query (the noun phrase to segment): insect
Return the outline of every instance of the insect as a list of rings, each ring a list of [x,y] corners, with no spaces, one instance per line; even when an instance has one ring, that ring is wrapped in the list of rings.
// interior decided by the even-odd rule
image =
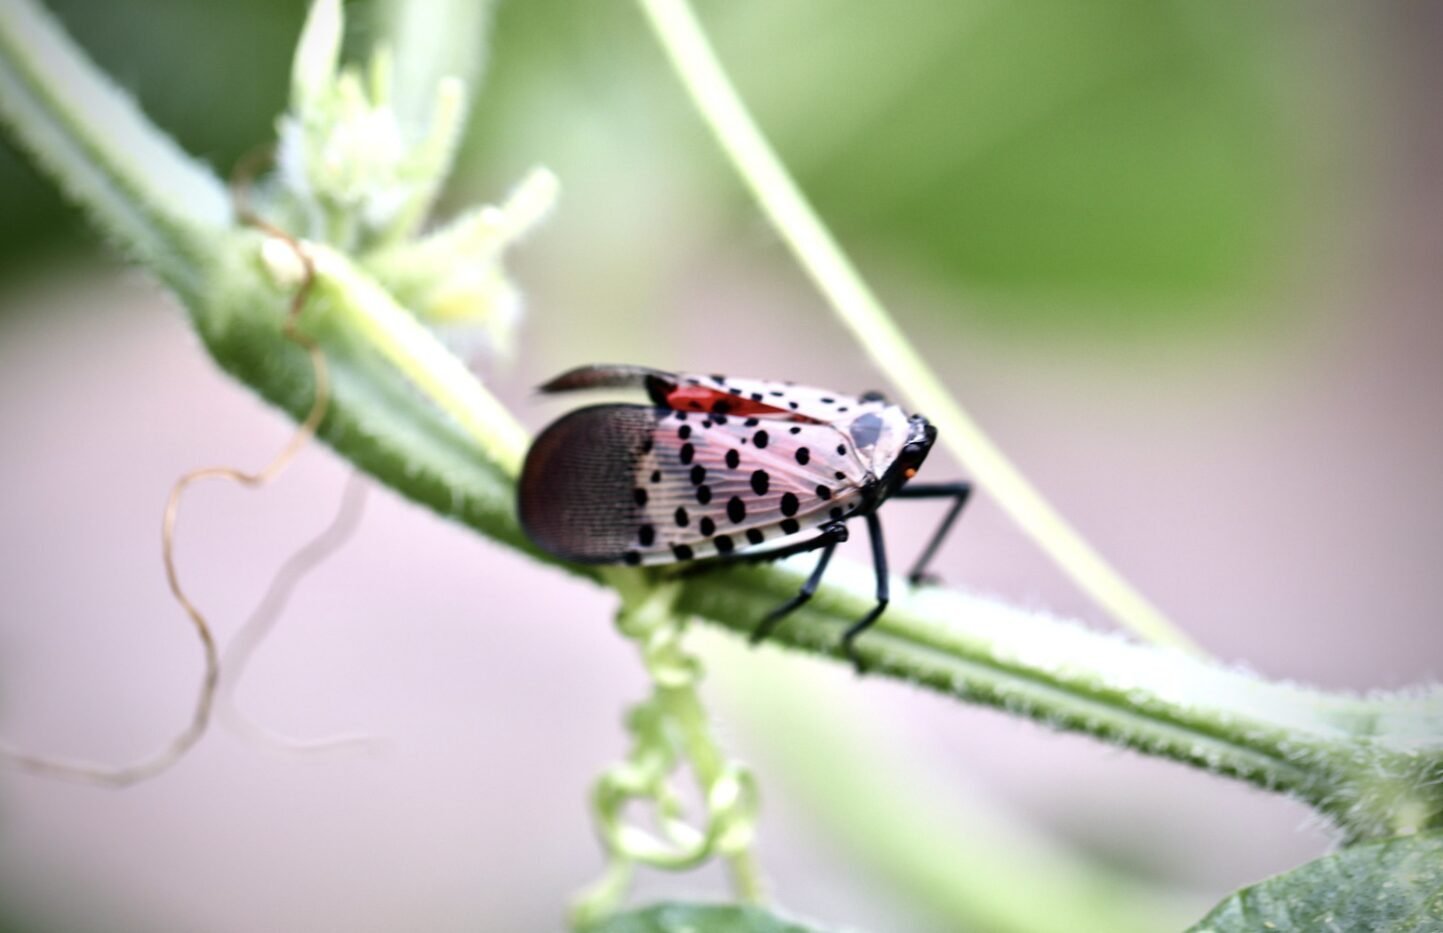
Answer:
[[[652,404],[599,404],[575,410],[549,425],[530,447],[519,483],[518,505],[521,524],[536,546],[569,562],[653,565],[707,560],[708,564],[773,558],[820,550],[819,560],[798,593],[761,620],[751,639],[762,641],[785,616],[807,602],[817,589],[838,544],[848,539],[847,522],[860,517],[867,525],[876,580],[876,605],[843,633],[842,651],[862,670],[853,641],[882,615],[890,599],[887,556],[877,509],[888,498],[950,498],[952,505],[908,576],[916,584],[969,497],[969,483],[910,484],[936,439],[936,428],[920,415],[910,416],[874,391],[857,397],[786,383],[673,373],[630,365],[591,365],[570,370],[539,387],[544,394],[626,386],[644,389]]]

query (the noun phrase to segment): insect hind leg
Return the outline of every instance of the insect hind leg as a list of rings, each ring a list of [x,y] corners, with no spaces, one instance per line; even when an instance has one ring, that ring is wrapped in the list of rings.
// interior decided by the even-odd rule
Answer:
[[[843,635],[841,642],[845,654],[852,662],[859,675],[865,672],[865,665],[855,649],[855,640],[881,616],[889,604],[889,585],[888,566],[885,545],[879,520],[874,512],[869,512],[866,516],[872,552],[876,586],[876,604],[864,617],[850,626]]]
[[[796,595],[773,610],[760,622],[750,638],[752,644],[757,644],[766,638],[783,618],[810,600],[820,583],[837,545],[847,539],[848,533],[845,524],[841,522],[833,522],[823,526],[819,537],[795,547],[807,550],[821,549],[822,553],[815,568]],[[792,552],[792,548],[783,548],[777,550]]]
[[[821,549],[831,543],[842,543],[848,540],[848,530],[842,521],[822,526],[818,536],[790,545],[759,551],[748,551],[715,557],[683,566],[673,572],[674,577],[690,577],[737,565],[770,562]]]

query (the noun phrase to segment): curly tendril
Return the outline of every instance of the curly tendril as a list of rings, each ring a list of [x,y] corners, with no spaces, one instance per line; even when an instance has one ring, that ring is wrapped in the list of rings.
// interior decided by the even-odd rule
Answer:
[[[668,582],[624,602],[617,618],[618,631],[639,644],[644,666],[653,683],[652,695],[630,709],[625,722],[633,740],[627,758],[600,775],[591,798],[599,834],[611,860],[604,878],[577,900],[573,916],[590,918],[610,912],[621,898],[636,864],[668,870],[689,870],[716,856],[730,858],[741,896],[752,901],[761,896],[749,859],[759,801],[755,780],[745,765],[727,758],[717,745],[696,689],[704,671],[698,659],[681,646],[685,622],[673,609],[680,585]],[[700,789],[700,812],[689,813],[678,782],[683,765],[688,765]],[[636,820],[637,805],[652,808],[655,829]]]

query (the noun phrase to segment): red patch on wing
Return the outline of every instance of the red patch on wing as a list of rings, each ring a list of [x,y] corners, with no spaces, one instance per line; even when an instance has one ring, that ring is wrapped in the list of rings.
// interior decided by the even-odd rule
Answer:
[[[820,423],[816,419],[754,400],[746,396],[719,391],[702,386],[679,385],[665,394],[665,404],[674,410],[703,412],[748,417],[761,417],[808,423]]]

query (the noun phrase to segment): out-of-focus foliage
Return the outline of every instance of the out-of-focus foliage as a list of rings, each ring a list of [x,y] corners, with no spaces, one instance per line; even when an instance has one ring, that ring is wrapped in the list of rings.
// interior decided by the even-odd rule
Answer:
[[[1118,0],[1005,2],[971,0],[961,3],[843,4],[777,25],[754,20],[728,45],[751,50],[735,64],[740,83],[793,170],[822,205],[840,237],[864,241],[957,286],[1011,293],[1021,309],[1056,323],[1055,308],[1082,303],[1131,315],[1175,314],[1179,305],[1230,296],[1267,273],[1295,186],[1280,108],[1286,104],[1270,85],[1265,56],[1278,54],[1276,25],[1256,4]],[[752,61],[777,62],[774,75],[753,72]]]
[[[844,244],[865,256],[905,269],[970,300],[969,310],[1005,324],[1155,330],[1175,322],[1202,324],[1262,294],[1290,271],[1289,252],[1302,232],[1301,200],[1315,154],[1333,147],[1322,123],[1297,117],[1298,96],[1324,94],[1329,78],[1308,78],[1306,57],[1292,52],[1301,20],[1235,0],[1217,4],[1112,0],[1077,5],[1060,0],[872,3],[832,2],[697,4],[720,54],[783,158]],[[552,0],[503,5],[498,14],[492,72],[473,143],[496,150],[512,129],[543,121],[570,143],[621,134],[586,154],[617,188],[634,189],[633,213],[672,183],[707,187],[724,199],[741,229],[755,222],[755,209],[702,132],[625,3],[585,9]],[[574,192],[574,173],[552,160]]]
[[[45,0],[45,4],[110,77],[137,97],[147,113],[191,152],[225,169],[256,144],[274,139],[274,121],[285,105],[290,56],[307,5],[286,0],[249,0],[241,4],[213,3],[206,0]],[[5,223],[0,225],[0,274],[63,238],[63,242],[94,249],[95,237],[47,181],[41,179],[0,133],[0,196]]]
[[[1322,123],[1295,117],[1303,94],[1311,114],[1337,75],[1310,75],[1295,34],[1306,22],[1281,6],[1177,0],[1059,0],[869,3],[862,0],[723,3],[696,3],[729,69],[783,156],[843,242],[866,259],[906,270],[956,296],[950,304],[1002,324],[1118,333],[1221,321],[1287,275],[1303,229],[1302,192],[1320,181],[1298,167],[1334,144]],[[590,244],[603,269],[642,263],[674,230],[678,208],[700,229],[715,215],[730,223],[729,239],[750,235],[756,212],[689,108],[634,4],[530,0],[500,3],[459,184],[490,192],[538,160],[552,166],[568,186],[567,213],[606,220],[607,242]],[[77,38],[188,148],[225,169],[249,146],[269,139],[285,97],[285,57],[303,5],[271,0],[225,6],[198,0],[55,0],[50,4]],[[64,215],[53,196],[7,151],[0,151],[0,194],[7,206],[4,252],[44,240]],[[367,29],[368,4],[353,4],[353,31]]]

